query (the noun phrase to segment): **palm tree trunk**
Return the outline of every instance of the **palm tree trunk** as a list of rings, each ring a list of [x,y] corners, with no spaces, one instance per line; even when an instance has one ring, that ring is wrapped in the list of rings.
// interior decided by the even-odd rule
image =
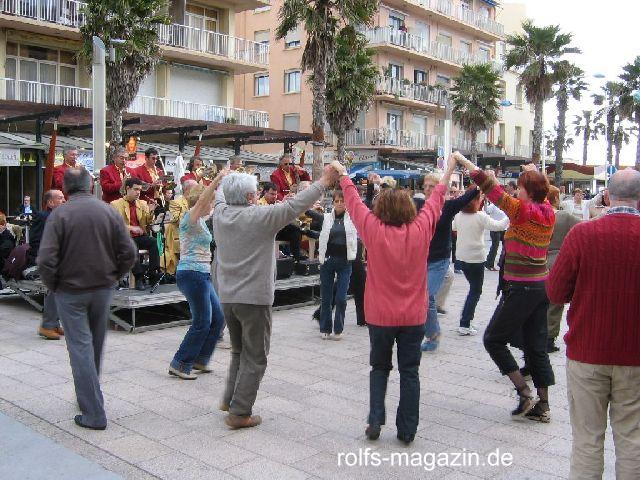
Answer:
[[[473,131],[470,132],[471,136],[470,153],[472,162],[477,165],[477,132]]]
[[[556,140],[554,145],[555,155],[555,184],[558,188],[562,185],[563,165],[563,153],[565,145],[566,131],[566,114],[568,106],[568,101],[566,87],[565,85],[558,91],[557,98],[558,120],[556,131]]]
[[[613,160],[613,146],[614,140],[615,118],[615,112],[611,108],[607,114],[606,138],[607,144],[606,159],[608,165],[611,165]]]
[[[345,150],[346,131],[341,131],[337,133],[336,134],[337,140],[336,144],[337,150],[337,157],[338,161],[344,164]]]
[[[535,104],[534,113],[534,129],[533,134],[532,157],[532,161],[535,163],[539,163],[541,159],[541,150],[543,138],[543,110],[544,102],[541,100],[537,100]]]
[[[588,146],[591,134],[591,117],[590,112],[585,112],[585,126],[583,136],[583,165],[586,166],[588,158]]]
[[[112,110],[111,114],[112,118],[111,142],[111,148],[122,144],[122,127],[123,129],[122,120],[122,111]]]
[[[313,166],[312,171],[313,179],[317,180],[321,177],[324,166],[324,144],[325,140],[324,131],[324,126],[326,119],[326,63],[328,62],[324,61],[324,68],[318,68],[314,70],[313,83],[312,88],[314,97],[312,104],[312,129],[313,151]]]

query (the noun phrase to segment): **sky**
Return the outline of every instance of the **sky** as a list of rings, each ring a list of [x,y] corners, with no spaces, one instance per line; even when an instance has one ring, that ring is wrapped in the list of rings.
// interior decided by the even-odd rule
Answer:
[[[527,15],[537,25],[560,25],[562,32],[573,33],[573,44],[582,50],[581,54],[573,55],[569,57],[585,71],[585,77],[590,86],[589,90],[580,102],[572,101],[567,119],[568,131],[573,135],[573,120],[575,115],[586,109],[593,109],[590,93],[597,93],[607,80],[617,80],[625,64],[630,63],[640,54],[640,37],[639,32],[640,0],[506,0],[502,3],[517,3],[526,5]],[[589,164],[604,165],[606,158],[606,141],[591,142],[589,148]],[[622,147],[621,158],[621,165],[634,165],[637,137],[632,136],[630,143]],[[556,122],[557,114],[554,98],[545,104],[544,129],[552,129]],[[582,142],[580,138],[576,138],[573,145],[564,156],[582,162]],[[606,78],[602,79],[594,78],[594,74],[603,74]]]

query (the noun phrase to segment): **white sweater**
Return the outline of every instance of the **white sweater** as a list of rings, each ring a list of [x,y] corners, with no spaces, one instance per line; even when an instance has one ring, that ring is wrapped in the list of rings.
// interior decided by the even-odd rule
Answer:
[[[461,212],[454,217],[453,226],[453,230],[457,230],[456,251],[456,258],[461,261],[468,263],[485,263],[487,253],[485,247],[485,230],[496,231],[502,231],[507,229],[509,225],[509,219],[506,217],[499,221],[494,220],[482,210],[474,214]]]

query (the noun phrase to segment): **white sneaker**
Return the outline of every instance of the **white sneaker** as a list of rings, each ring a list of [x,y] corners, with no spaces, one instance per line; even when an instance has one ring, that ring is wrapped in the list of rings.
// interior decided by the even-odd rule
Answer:
[[[334,334],[331,338],[336,341],[338,341],[342,339],[343,338],[343,334],[341,333],[339,334]]]
[[[457,331],[459,335],[464,336],[473,336],[477,334],[478,332],[475,328],[471,327],[468,328],[464,327],[458,327]]]
[[[331,337],[329,333],[321,333],[321,339],[324,340],[329,340]]]

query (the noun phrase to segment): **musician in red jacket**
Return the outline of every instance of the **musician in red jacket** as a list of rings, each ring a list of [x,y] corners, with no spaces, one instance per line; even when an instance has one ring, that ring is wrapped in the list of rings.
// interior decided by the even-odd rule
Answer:
[[[124,165],[128,157],[128,153],[124,147],[117,147],[112,158],[112,163],[108,165],[100,170],[100,183],[102,191],[102,200],[109,203],[122,197],[121,193],[123,184],[126,179],[131,176],[131,171]]]
[[[211,179],[206,179],[199,175],[198,169],[204,167],[204,163],[202,159],[198,156],[192,156],[187,166],[187,173],[180,178],[180,185],[184,184],[188,180],[193,180],[205,186],[207,186],[211,183]]]
[[[51,189],[63,191],[63,181],[64,173],[67,169],[72,167],[76,167],[77,159],[79,155],[77,147],[66,147],[63,151],[63,164],[59,166],[54,167]]]
[[[291,192],[291,187],[302,181],[311,181],[310,175],[301,167],[294,165],[290,154],[284,154],[280,159],[278,168],[271,174],[271,182],[277,186],[278,192],[278,200],[283,200],[285,196]]]
[[[164,173],[163,169],[156,166],[159,156],[158,151],[154,148],[150,148],[145,151],[145,163],[131,171],[131,176],[141,180],[150,186],[147,190],[142,192],[139,199],[147,201],[156,199],[160,197],[159,189],[164,185],[163,181]]]

